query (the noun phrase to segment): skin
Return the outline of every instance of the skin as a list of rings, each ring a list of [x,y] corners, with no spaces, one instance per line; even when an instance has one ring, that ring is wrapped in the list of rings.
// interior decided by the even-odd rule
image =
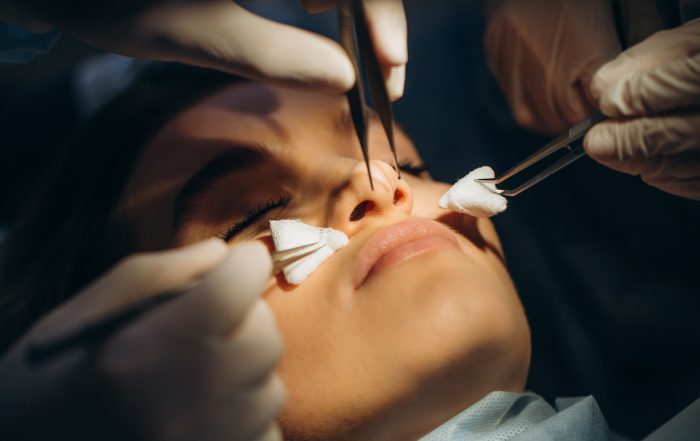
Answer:
[[[348,118],[346,100],[336,96],[244,83],[228,87],[186,110],[164,127],[145,150],[130,178],[113,221],[127,225],[135,233],[137,250],[157,249],[192,243],[224,232],[251,209],[283,194],[290,196],[288,206],[273,210],[231,242],[256,238],[269,242],[268,220],[295,217],[311,225],[332,227],[348,234],[350,241],[299,286],[288,285],[281,276],[271,280],[264,297],[276,316],[286,349],[278,370],[287,387],[288,400],[280,422],[287,439],[413,439],[425,434],[492,390],[523,390],[530,356],[529,330],[518,297],[506,270],[498,238],[491,222],[448,212],[437,207],[437,199],[450,186],[433,181],[425,172],[416,177],[404,172],[400,181],[391,165],[391,153],[380,123],[373,117],[369,132],[375,190],[370,190],[364,163]],[[357,288],[352,280],[352,268],[361,248],[377,230],[414,217],[436,220],[451,228],[460,249],[447,247],[416,255],[366,280]],[[201,194],[194,209],[180,225],[173,227],[173,211],[178,194],[189,178],[222,152],[232,148],[232,143],[260,145],[270,155],[264,163],[224,177]],[[406,133],[396,130],[399,160],[421,161]],[[372,202],[362,216],[351,219],[351,213],[364,201]]]

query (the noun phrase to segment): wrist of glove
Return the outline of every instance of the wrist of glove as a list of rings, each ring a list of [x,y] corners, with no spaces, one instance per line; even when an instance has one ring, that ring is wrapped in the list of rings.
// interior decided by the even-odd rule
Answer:
[[[694,20],[676,28],[659,32],[621,54],[618,58],[602,67],[593,78],[591,92],[602,112],[614,119],[599,124],[590,130],[585,139],[585,148],[590,157],[613,169],[640,177],[649,184],[667,192],[700,201],[700,20]]]

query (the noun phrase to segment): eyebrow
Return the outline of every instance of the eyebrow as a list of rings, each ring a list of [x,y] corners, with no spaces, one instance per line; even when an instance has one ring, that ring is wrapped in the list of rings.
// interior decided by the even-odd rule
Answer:
[[[232,147],[216,156],[208,162],[184,184],[176,199],[173,212],[173,225],[176,230],[186,218],[193,208],[197,199],[208,189],[219,180],[230,175],[243,172],[270,159],[269,151],[263,146],[233,145]]]

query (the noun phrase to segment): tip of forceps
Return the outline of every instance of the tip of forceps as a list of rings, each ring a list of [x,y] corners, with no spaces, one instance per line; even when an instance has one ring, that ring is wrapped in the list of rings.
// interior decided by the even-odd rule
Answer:
[[[368,122],[366,97],[364,89],[363,73],[362,64],[367,75],[367,81],[378,113],[391,148],[398,176],[401,177],[396,150],[393,127],[393,111],[380,64],[373,47],[362,2],[350,0],[342,0],[337,3],[341,43],[348,53],[356,74],[356,83],[347,94],[353,121],[362,151],[367,170],[371,188],[374,189],[370,167],[367,131]]]
[[[273,273],[276,273],[282,270],[287,266],[312,254],[317,251],[325,245],[322,241],[307,244],[297,247],[271,253],[273,264]]]
[[[491,179],[477,179],[476,181],[481,183],[500,184],[525,170],[561,149],[568,149],[569,152],[537,174],[519,186],[513,189],[499,191],[504,196],[511,197],[516,196],[559,171],[577,160],[586,154],[582,142],[583,138],[593,125],[607,118],[601,112],[595,112],[587,118],[573,126],[564,134],[558,137],[498,177]]]

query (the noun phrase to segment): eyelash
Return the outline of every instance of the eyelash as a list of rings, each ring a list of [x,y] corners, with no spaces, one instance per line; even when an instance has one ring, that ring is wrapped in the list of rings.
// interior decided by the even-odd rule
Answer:
[[[277,208],[286,206],[290,199],[288,195],[283,195],[276,199],[272,199],[256,207],[244,215],[240,220],[230,227],[223,233],[219,237],[228,243],[234,237],[246,228],[252,225],[268,212]],[[400,160],[398,166],[401,171],[419,177],[423,173],[427,171],[424,164],[416,163],[409,160]]]
[[[398,166],[401,171],[415,176],[419,177],[427,171],[425,165],[421,163],[417,163],[409,160],[401,159],[403,160],[399,160]]]
[[[219,237],[228,243],[236,235],[248,227],[252,225],[269,212],[280,207],[284,207],[289,203],[290,199],[288,195],[283,195],[277,199],[272,199],[256,207],[244,215],[240,220],[230,227],[222,234]]]

